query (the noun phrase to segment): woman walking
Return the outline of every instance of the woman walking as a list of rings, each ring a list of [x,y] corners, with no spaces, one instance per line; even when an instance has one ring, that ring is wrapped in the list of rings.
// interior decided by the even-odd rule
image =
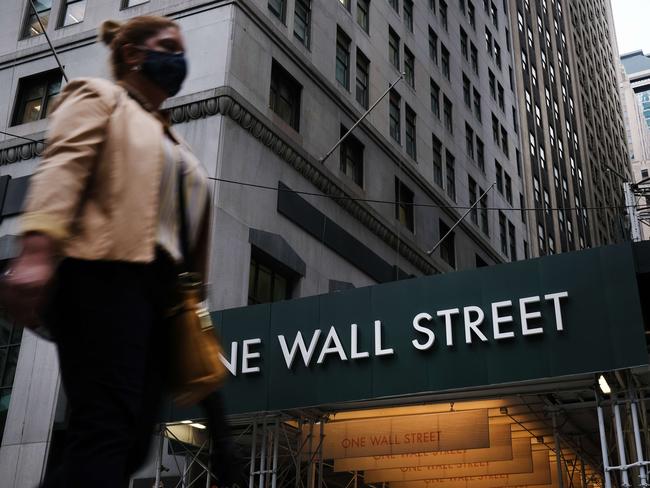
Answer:
[[[184,42],[178,25],[165,17],[144,16],[131,19],[123,25],[105,21],[100,38],[110,47],[112,69],[116,82],[98,79],[76,79],[64,87],[50,121],[48,140],[43,159],[32,178],[22,223],[22,252],[6,273],[6,305],[21,324],[45,323],[57,344],[63,384],[69,401],[70,415],[64,460],[45,480],[43,487],[125,487],[147,454],[167,378],[168,326],[164,316],[174,304],[178,265],[205,278],[210,216],[209,196],[206,173],[187,147],[171,129],[167,118],[159,110],[162,102],[179,91],[187,71]],[[186,239],[179,237],[184,226]],[[185,216],[178,211],[184,206]]]

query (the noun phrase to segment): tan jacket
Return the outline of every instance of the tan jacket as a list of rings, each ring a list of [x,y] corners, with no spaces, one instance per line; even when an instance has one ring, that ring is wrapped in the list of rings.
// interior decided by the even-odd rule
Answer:
[[[163,161],[164,126],[157,118],[145,110],[121,87],[106,79],[73,79],[63,90],[51,116],[47,145],[41,162],[31,179],[21,226],[22,232],[43,232],[61,241],[64,256],[90,260],[114,260],[132,262],[150,262],[154,259],[160,183]],[[205,277],[208,242],[209,212],[207,210],[194,253],[195,269]],[[195,158],[189,157],[185,164],[200,164]]]

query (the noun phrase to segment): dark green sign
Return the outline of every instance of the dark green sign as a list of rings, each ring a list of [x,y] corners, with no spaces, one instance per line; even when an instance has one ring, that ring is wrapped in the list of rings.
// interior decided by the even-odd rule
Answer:
[[[648,363],[632,245],[619,245],[461,272],[418,278],[313,297],[214,313],[230,368],[234,374],[225,390],[230,412],[237,413],[287,409],[540,379],[618,369]]]

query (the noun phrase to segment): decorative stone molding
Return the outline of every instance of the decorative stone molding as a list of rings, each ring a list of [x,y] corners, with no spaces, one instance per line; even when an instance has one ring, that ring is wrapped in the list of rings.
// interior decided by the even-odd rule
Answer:
[[[40,140],[36,142],[26,141],[17,139],[18,143],[15,145],[9,145],[6,147],[0,149],[0,165],[6,165],[32,159],[41,156],[44,149],[44,140]]]
[[[380,219],[374,213],[366,203],[355,200],[325,172],[320,164],[303,155],[273,130],[255,114],[236,99],[231,90],[216,90],[212,97],[194,101],[171,108],[172,123],[178,124],[219,114],[229,117],[284,160],[323,193],[331,196],[334,201],[381,239],[390,247],[397,250],[408,261],[425,274],[431,274],[439,272],[430,261],[412,245],[401,238]]]

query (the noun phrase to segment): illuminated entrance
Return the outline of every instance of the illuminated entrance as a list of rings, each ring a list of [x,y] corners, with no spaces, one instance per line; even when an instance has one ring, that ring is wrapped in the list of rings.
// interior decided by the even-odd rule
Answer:
[[[246,474],[250,488],[357,488],[364,486],[399,488],[495,488],[518,487],[578,488],[645,485],[649,438],[645,394],[650,381],[643,305],[648,301],[650,249],[644,244],[609,247],[457,273],[419,278],[326,295],[214,313],[226,351],[224,361],[233,375],[225,391],[237,441],[249,462]],[[179,478],[185,475],[185,485],[209,486],[205,473],[209,444],[200,423],[188,424],[198,413],[170,408],[158,462]]]

